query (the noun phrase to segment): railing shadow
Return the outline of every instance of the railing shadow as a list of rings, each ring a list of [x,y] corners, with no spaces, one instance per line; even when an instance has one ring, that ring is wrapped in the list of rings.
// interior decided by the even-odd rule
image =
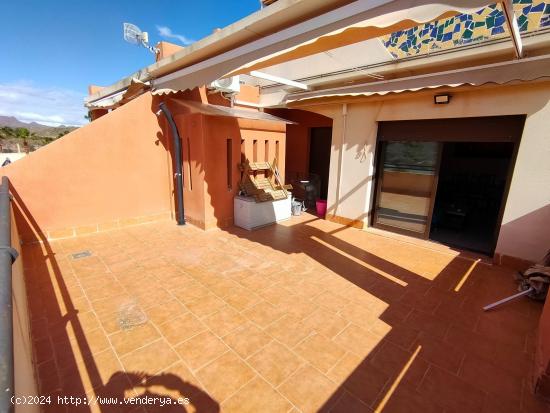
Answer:
[[[41,395],[65,396],[64,392],[70,389],[70,395],[83,397],[86,393],[84,385],[80,377],[78,364],[67,331],[69,326],[74,333],[74,337],[83,357],[84,365],[93,388],[98,388],[103,384],[98,368],[93,359],[91,350],[85,337],[83,328],[78,318],[79,310],[75,307],[53,251],[45,235],[34,220],[16,189],[12,185],[11,190],[15,202],[14,209],[18,230],[26,234],[35,234],[38,238],[35,244],[24,246],[24,269],[30,305],[31,333],[40,386],[39,390]]]
[[[49,405],[43,405],[45,412],[90,412],[98,410],[105,413],[116,412],[142,412],[141,408],[151,412],[181,412],[214,413],[219,412],[219,404],[202,390],[174,374],[152,374],[145,372],[106,371],[96,360],[96,356],[86,336],[90,329],[84,326],[80,317],[92,312],[82,292],[78,279],[62,267],[69,264],[66,257],[56,257],[56,252],[27,209],[23,200],[12,185],[11,192],[14,198],[14,211],[16,224],[21,232],[36,235],[36,243],[24,245],[24,269],[29,301],[33,350],[41,396],[51,396]],[[67,401],[71,397],[80,398],[79,405]],[[182,404],[180,399],[185,399],[189,402]],[[153,397],[158,401],[150,404]],[[89,403],[83,403],[84,396]]]

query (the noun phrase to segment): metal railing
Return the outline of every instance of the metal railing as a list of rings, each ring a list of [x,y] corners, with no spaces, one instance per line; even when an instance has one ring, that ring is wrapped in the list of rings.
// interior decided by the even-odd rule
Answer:
[[[11,246],[11,212],[9,186],[9,179],[4,176],[1,181],[0,192],[0,412],[13,412],[12,396],[14,395],[14,363],[13,340],[13,312],[12,289],[12,265],[18,255],[17,251]]]

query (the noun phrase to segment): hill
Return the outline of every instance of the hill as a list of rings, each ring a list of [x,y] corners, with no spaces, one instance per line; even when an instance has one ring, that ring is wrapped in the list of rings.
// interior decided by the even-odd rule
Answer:
[[[78,128],[71,126],[59,126],[55,127],[44,125],[34,122],[29,123],[23,122],[12,116],[0,116],[0,152],[4,152],[33,151]]]
[[[12,116],[0,116],[0,127],[8,127],[13,129],[18,128],[26,128],[30,132],[42,137],[56,138],[62,133],[64,134],[73,130],[77,129],[77,127],[71,126],[66,126],[62,125],[54,127],[41,124],[34,122],[29,123],[23,122]]]

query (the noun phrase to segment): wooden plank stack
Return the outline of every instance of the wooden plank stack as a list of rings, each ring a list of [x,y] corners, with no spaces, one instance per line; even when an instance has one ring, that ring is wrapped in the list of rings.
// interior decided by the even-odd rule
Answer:
[[[292,189],[292,186],[283,184],[276,165],[276,158],[273,163],[265,162],[251,162],[247,159],[243,163],[239,165],[241,172],[240,190],[247,196],[254,197],[256,202],[263,202],[284,199],[288,198],[288,190]]]

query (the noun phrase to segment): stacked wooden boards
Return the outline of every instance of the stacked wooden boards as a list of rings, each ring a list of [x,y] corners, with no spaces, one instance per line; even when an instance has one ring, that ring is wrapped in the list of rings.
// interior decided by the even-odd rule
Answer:
[[[247,196],[254,197],[256,202],[263,202],[284,199],[288,198],[288,190],[292,189],[292,185],[284,185],[278,171],[276,164],[276,158],[273,163],[265,162],[250,162],[248,159],[240,165],[241,175],[240,190]]]

